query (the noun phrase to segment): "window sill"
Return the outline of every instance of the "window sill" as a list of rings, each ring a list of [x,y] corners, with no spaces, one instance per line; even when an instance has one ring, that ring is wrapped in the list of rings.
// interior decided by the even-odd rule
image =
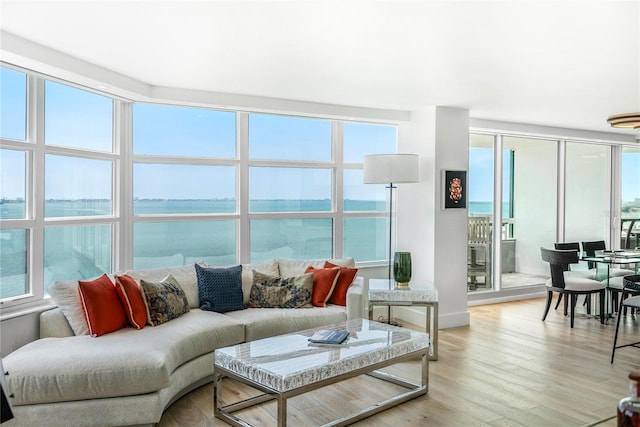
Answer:
[[[35,313],[42,312],[55,308],[56,306],[50,298],[48,298],[43,300],[11,307],[4,308],[0,308],[0,321],[7,320],[23,316]]]

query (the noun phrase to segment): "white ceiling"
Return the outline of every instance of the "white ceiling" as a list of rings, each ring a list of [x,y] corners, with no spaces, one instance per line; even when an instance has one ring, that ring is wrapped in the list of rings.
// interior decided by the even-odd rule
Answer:
[[[470,117],[602,131],[613,131],[605,121],[610,114],[640,111],[640,0],[472,1],[367,1],[363,0],[231,1],[0,1],[1,30],[152,85],[365,107],[405,110],[437,105],[469,108]],[[634,134],[638,131],[615,131]]]

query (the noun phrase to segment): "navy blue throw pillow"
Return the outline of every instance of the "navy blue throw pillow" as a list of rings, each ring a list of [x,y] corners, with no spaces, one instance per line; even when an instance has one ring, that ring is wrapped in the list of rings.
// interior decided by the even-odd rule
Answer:
[[[221,313],[244,309],[242,286],[242,265],[225,268],[219,268],[205,267],[195,264],[197,279],[200,307],[202,310],[213,311]]]

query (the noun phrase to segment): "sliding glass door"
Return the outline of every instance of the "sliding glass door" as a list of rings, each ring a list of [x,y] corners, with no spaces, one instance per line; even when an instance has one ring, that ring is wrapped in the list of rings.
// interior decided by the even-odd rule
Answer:
[[[619,146],[579,141],[565,141],[557,139],[494,134],[470,133],[468,189],[469,202],[468,237],[468,276],[467,285],[469,291],[497,291],[533,285],[543,285],[548,274],[548,266],[540,260],[540,247],[553,247],[555,242],[578,242],[603,239],[611,249],[634,248],[640,245],[640,148],[633,146]]]
[[[501,289],[505,289],[544,284],[543,276],[548,274],[548,266],[540,262],[540,247],[552,247],[555,241],[557,209],[557,142],[554,140],[504,136],[503,141],[503,150],[512,154],[512,187],[509,193],[512,213],[508,218],[503,210],[503,228],[511,228],[511,233],[503,233],[502,246],[502,264]],[[503,184],[503,200],[506,192]]]
[[[491,229],[492,215],[494,208],[494,135],[470,134],[468,186],[468,243],[467,254],[468,274],[467,285],[469,291],[484,290],[489,290],[493,288],[492,272]]]
[[[566,142],[565,161],[565,201],[564,242],[575,242],[601,240],[609,241],[611,173],[610,146],[572,142]]]

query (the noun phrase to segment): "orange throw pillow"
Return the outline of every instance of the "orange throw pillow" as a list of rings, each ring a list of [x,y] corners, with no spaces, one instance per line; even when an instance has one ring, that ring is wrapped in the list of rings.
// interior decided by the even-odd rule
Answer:
[[[313,273],[313,286],[311,302],[313,306],[322,307],[326,307],[326,303],[334,290],[340,273],[340,268],[336,267],[319,269],[309,265],[305,271],[305,274],[311,272]]]
[[[117,295],[115,287],[110,278],[105,274],[92,281],[78,281],[78,290],[81,304],[90,335],[95,337],[118,330],[127,325],[127,318],[124,310]]]
[[[348,289],[352,283],[357,273],[358,269],[356,268],[345,267],[336,265],[326,260],[324,266],[325,268],[340,267],[340,273],[335,287],[327,303],[332,304],[346,306],[346,297]]]
[[[124,309],[130,325],[137,329],[142,329],[148,321],[147,316],[145,303],[141,288],[133,278],[127,275],[116,276],[116,281],[115,288],[120,301]]]

